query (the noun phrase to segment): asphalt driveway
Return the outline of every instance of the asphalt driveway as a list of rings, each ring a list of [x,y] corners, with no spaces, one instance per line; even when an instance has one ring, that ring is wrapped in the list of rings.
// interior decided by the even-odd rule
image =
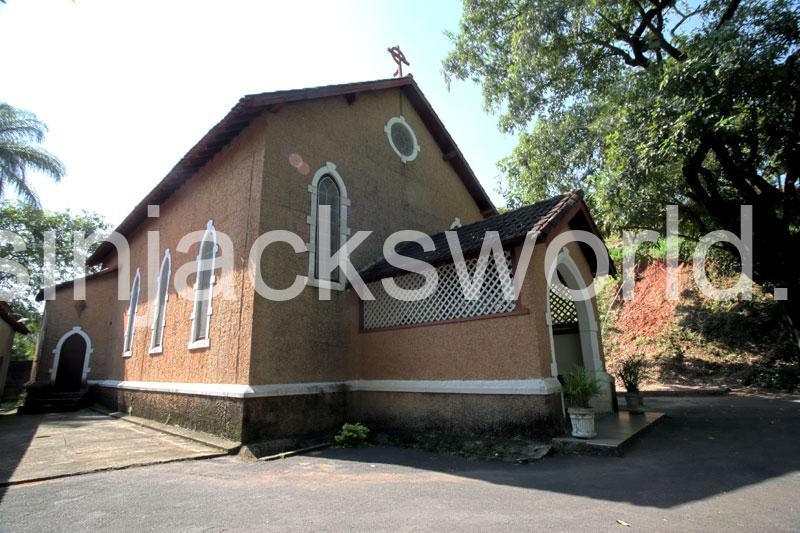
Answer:
[[[109,469],[220,455],[224,453],[220,450],[186,439],[143,427],[86,409],[76,412],[21,416],[12,413],[0,414],[0,485],[53,478]]]
[[[234,457],[149,466],[9,487],[0,502],[0,531],[78,530],[189,530],[196,531],[288,529],[293,530],[472,530],[603,531],[631,529],[657,531],[797,531],[800,520],[800,397],[768,398],[727,396],[684,399],[650,399],[650,407],[668,413],[668,417],[635,443],[624,458],[555,456],[527,465],[474,461],[411,450],[378,447],[359,450],[333,449],[274,462],[245,463]]]

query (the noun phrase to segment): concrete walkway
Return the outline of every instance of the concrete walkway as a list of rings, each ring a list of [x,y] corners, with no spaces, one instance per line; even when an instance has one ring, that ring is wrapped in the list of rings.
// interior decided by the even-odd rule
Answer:
[[[30,481],[48,479],[104,470],[187,459],[224,455],[225,451],[183,438],[133,424],[88,410],[75,412],[38,415],[19,415],[8,413],[0,415],[0,486]]]

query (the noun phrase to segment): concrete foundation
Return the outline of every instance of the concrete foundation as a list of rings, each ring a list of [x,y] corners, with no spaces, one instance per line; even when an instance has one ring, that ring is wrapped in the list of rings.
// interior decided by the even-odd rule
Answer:
[[[97,401],[110,409],[165,423],[214,434],[239,442],[243,440],[242,426],[243,400],[235,398],[181,394],[147,391],[138,391],[94,386],[92,392]]]
[[[539,437],[559,435],[563,430],[560,394],[538,395],[504,395],[374,392],[330,392],[315,394],[245,398],[237,398],[129,390],[95,386],[93,392],[96,400],[110,409],[165,423],[214,434],[239,442],[248,443],[286,439],[298,439],[337,430],[345,422],[361,422],[373,427],[402,432],[440,431],[463,435],[534,435]]]

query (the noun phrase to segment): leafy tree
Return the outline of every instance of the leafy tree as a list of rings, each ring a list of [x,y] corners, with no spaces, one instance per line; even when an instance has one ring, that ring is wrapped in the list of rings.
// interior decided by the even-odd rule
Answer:
[[[704,0],[689,2],[670,0],[597,1],[593,0],[466,0],[459,32],[451,37],[455,46],[444,62],[446,76],[481,82],[487,108],[502,111],[500,125],[503,130],[520,132],[519,145],[500,165],[507,177],[505,193],[511,205],[519,205],[563,190],[583,188],[601,224],[609,231],[640,228],[663,230],[666,204],[679,204],[684,235],[696,236],[718,228],[740,233],[740,204],[754,206],[754,279],[762,284],[788,288],[787,313],[798,331],[800,320],[800,286],[795,253],[800,247],[800,88],[800,4],[787,0]]]
[[[43,172],[59,182],[65,171],[63,165],[56,157],[36,145],[43,141],[47,128],[33,113],[15,108],[5,103],[0,103],[0,198],[6,196],[9,188],[15,190],[19,198],[36,206],[41,206],[38,197],[27,181],[27,170]]]
[[[0,239],[0,256],[17,262],[27,269],[29,276],[27,285],[20,285],[15,277],[4,270],[0,272],[0,288],[9,290],[14,296],[9,303],[16,313],[28,318],[27,326],[32,332],[28,337],[16,336],[13,356],[23,358],[32,355],[40,317],[39,305],[35,301],[35,296],[44,284],[45,273],[44,266],[44,232],[55,231],[55,260],[52,266],[52,275],[57,282],[73,279],[83,273],[73,265],[73,232],[79,232],[87,236],[97,231],[107,231],[111,228],[99,214],[83,211],[77,213],[67,210],[60,212],[52,212],[41,210],[28,203],[20,202],[16,204],[4,203],[0,204],[0,231],[9,231],[21,237],[25,243],[27,249],[13,252],[12,245]]]

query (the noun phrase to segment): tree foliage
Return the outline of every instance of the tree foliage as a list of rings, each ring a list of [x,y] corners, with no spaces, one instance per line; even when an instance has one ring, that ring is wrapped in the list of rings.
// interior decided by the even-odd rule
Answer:
[[[789,287],[790,300],[800,301],[800,283],[793,258],[800,245],[800,51],[800,4],[787,0],[740,1],[706,0],[688,2],[669,0],[598,1],[594,0],[465,0],[463,17],[444,66],[447,76],[480,82],[488,109],[501,111],[500,127],[520,133],[519,143],[511,155],[500,163],[507,178],[504,192],[511,205],[524,204],[554,193],[582,187],[601,225],[607,230],[643,228],[663,230],[666,204],[679,204],[684,235],[697,235],[717,228],[739,233],[741,204],[753,205],[755,281]],[[800,324],[800,307],[790,302],[790,316]]]
[[[32,334],[27,337],[17,336],[15,340],[14,354],[17,358],[24,354],[31,355],[35,342],[35,335],[38,330],[39,318],[39,307],[35,301],[35,296],[44,284],[45,275],[44,254],[44,232],[55,231],[55,260],[49,273],[56,282],[69,280],[82,275],[81,268],[75,268],[73,254],[73,231],[87,236],[97,231],[107,231],[111,228],[99,214],[83,211],[77,213],[67,210],[60,212],[51,212],[38,209],[29,203],[21,202],[16,204],[4,203],[0,204],[0,231],[8,231],[20,236],[25,243],[25,250],[14,251],[9,243],[0,239],[0,257],[18,262],[30,273],[28,283],[23,285],[9,272],[4,269],[0,272],[0,288],[7,289],[15,296],[9,302],[14,311],[28,319],[27,325]]]
[[[59,159],[37,145],[43,141],[47,128],[33,113],[15,108],[5,103],[0,103],[0,198],[6,196],[9,188],[14,190],[20,199],[39,207],[40,203],[36,193],[27,181],[27,171],[32,170],[41,172],[59,181],[66,171]]]
[[[44,234],[49,231],[55,232],[55,261],[50,275],[58,282],[74,279],[83,273],[81,269],[75,267],[73,253],[73,231],[87,236],[97,231],[110,231],[110,227],[101,215],[87,211],[73,212],[69,210],[54,212],[38,209],[28,204],[21,202],[16,204],[4,203],[0,204],[0,230],[9,231],[18,235],[25,241],[26,249],[22,251],[13,251],[8,243],[0,241],[0,256],[18,262],[28,270],[30,278],[28,284],[24,286],[15,285],[15,278],[5,271],[0,272],[0,287],[11,289],[16,296],[11,302],[17,312],[29,313],[37,310],[33,299],[43,285],[45,276],[44,263]]]

